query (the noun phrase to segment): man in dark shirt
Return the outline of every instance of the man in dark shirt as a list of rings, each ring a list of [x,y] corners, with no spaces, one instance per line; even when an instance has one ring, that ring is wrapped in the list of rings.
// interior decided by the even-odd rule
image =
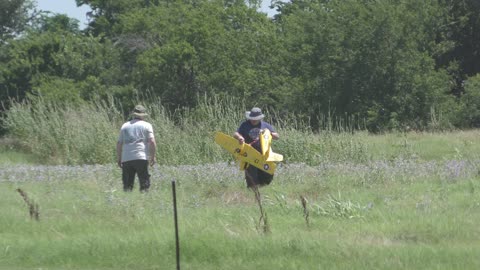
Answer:
[[[238,140],[240,144],[246,143],[252,146],[260,152],[261,152],[261,148],[259,138],[262,129],[268,129],[272,135],[272,139],[279,139],[279,134],[275,130],[269,123],[262,121],[264,115],[259,107],[255,107],[250,111],[246,111],[246,118],[247,120],[243,122],[234,134],[234,138]],[[245,170],[245,175],[247,187],[252,187],[258,185],[262,186],[270,184],[273,178],[273,176],[251,165],[246,165],[248,166]]]

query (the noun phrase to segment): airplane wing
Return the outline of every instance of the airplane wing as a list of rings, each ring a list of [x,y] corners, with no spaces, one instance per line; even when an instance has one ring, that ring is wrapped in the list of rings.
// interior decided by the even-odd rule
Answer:
[[[238,140],[228,135],[221,132],[215,132],[215,142],[232,154],[233,154],[236,159],[240,161],[241,170],[245,168],[245,162],[260,169],[261,170],[273,175],[276,168],[276,164],[272,161],[267,161],[266,157],[264,156],[254,148],[247,144],[239,144]]]

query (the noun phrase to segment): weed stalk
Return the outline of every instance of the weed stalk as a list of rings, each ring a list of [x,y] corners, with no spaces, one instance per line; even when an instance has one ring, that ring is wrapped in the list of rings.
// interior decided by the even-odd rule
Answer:
[[[18,188],[17,187],[17,191],[25,201],[29,208],[29,213],[31,218],[36,220],[39,221],[39,207],[37,203],[35,203],[31,200],[29,198],[26,193],[22,189]]]

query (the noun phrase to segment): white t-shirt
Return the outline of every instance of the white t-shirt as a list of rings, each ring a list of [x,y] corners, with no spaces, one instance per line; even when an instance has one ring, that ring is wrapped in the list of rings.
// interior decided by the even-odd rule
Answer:
[[[138,119],[134,119],[130,121],[123,124],[121,128],[119,137],[118,141],[122,144],[122,154],[121,161],[124,162],[132,160],[147,160],[149,152],[148,145],[149,145],[148,141],[150,138],[154,138],[153,129],[151,124],[145,121]]]

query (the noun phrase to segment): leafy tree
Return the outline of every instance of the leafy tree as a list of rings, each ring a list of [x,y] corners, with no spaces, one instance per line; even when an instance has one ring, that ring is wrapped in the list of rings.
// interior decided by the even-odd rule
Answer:
[[[2,76],[2,84],[0,84],[0,92],[6,92],[11,97],[15,97],[20,100],[29,95],[33,96],[40,95],[53,99],[72,101],[88,100],[91,96],[108,94],[97,89],[82,90],[81,86],[86,86],[85,81],[92,77],[98,78],[103,85],[116,85],[120,83],[122,77],[118,68],[119,55],[111,42],[100,42],[99,38],[84,36],[54,28],[56,32],[31,33],[26,37],[12,41],[1,55],[0,68]]]
[[[91,19],[88,31],[96,36],[101,35],[110,36],[115,36],[114,27],[118,21],[120,16],[127,14],[140,8],[150,7],[152,5],[156,5],[160,2],[168,2],[170,1],[152,0],[76,0],[77,6],[87,5],[93,10],[88,15]]]
[[[250,8],[240,1],[225,3],[221,1],[195,1],[191,3],[177,1],[173,3],[161,3],[157,6],[133,11],[120,17],[116,29],[119,34],[117,43],[123,48],[123,55],[130,55],[129,60],[124,61],[132,67],[133,80],[138,89],[148,90],[161,97],[164,103],[173,106],[195,106],[196,96],[213,93],[248,98],[264,104],[273,104],[283,99],[288,89],[285,77],[286,70],[279,66],[278,53],[281,48],[273,23],[264,15],[256,12],[255,8]]]
[[[457,120],[463,128],[472,128],[470,127],[479,128],[480,126],[480,73],[474,76],[467,79],[464,87],[465,91],[460,100],[460,107],[461,105],[460,113],[457,115],[461,118]]]
[[[79,24],[79,20],[71,18],[66,15],[62,14],[58,14],[53,16],[43,16],[39,31],[44,32],[66,32],[80,34]]]
[[[307,103],[312,118],[319,114],[358,115],[367,120],[370,130],[380,130],[384,128],[400,128],[408,126],[418,128],[424,126],[430,120],[430,107],[443,100],[444,92],[447,92],[448,78],[444,71],[435,69],[435,64],[432,55],[436,48],[436,32],[430,29],[435,29],[444,22],[442,16],[444,9],[434,1],[390,1],[326,0],[324,1],[293,1],[280,7],[287,12],[276,17],[284,34],[288,53],[284,58],[289,65],[291,75],[301,83],[295,104]]]
[[[29,22],[33,19],[34,15],[28,13],[33,11],[33,1],[29,0],[0,0],[0,44],[6,42],[6,40],[18,35],[23,32],[26,28]]]
[[[441,67],[448,68],[454,79],[454,83],[451,88],[451,93],[458,97],[460,97],[464,90],[464,81],[469,77],[471,77],[480,72],[480,1],[476,0],[442,0],[443,5],[447,8],[448,12],[445,16],[447,21],[438,31],[439,38],[450,40],[454,45],[443,53],[436,55],[437,64]]]

